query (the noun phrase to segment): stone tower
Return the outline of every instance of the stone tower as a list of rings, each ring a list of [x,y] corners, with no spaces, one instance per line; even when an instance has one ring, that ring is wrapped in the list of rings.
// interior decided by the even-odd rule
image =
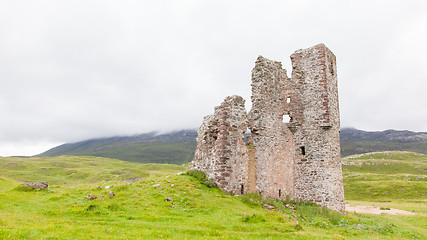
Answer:
[[[281,199],[289,198],[310,201],[345,214],[344,196],[340,155],[339,134],[340,128],[335,55],[323,43],[313,47],[297,51],[291,55],[292,65],[292,77],[288,78],[280,63],[259,56],[252,71],[252,110],[246,115],[243,98],[237,96],[227,97],[221,105],[215,108],[214,114],[206,117],[198,132],[197,147],[190,169],[198,169],[204,172],[217,183],[218,187],[225,191],[240,194],[256,191],[265,197]],[[246,144],[243,140],[248,127],[251,133]]]
[[[295,198],[314,202],[340,212],[345,212],[344,196],[339,137],[340,125],[336,68],[336,59],[333,53],[322,43],[311,48],[296,51],[291,57],[293,67],[289,97],[290,102],[288,111],[292,120],[289,124],[293,131],[295,155],[294,166]]]

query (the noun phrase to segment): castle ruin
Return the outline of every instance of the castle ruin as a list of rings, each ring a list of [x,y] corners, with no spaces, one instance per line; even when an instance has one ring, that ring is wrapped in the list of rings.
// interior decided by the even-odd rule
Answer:
[[[339,138],[340,125],[335,55],[322,43],[311,48],[298,50],[291,55],[292,67],[292,75],[290,79],[280,63],[259,56],[252,71],[252,108],[248,114],[245,108],[245,100],[239,96],[228,96],[220,106],[215,107],[214,114],[205,117],[198,131],[197,147],[189,169],[197,169],[206,173],[207,177],[213,179],[219,188],[227,192],[236,194],[259,193],[266,197],[284,200],[288,197],[292,199],[310,201],[345,214],[345,209]],[[249,129],[250,135],[245,138],[245,134]]]

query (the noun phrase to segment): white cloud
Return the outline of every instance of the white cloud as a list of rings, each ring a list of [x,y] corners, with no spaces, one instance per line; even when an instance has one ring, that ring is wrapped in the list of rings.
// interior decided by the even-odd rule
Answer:
[[[4,157],[15,156],[31,156],[39,154],[52,148],[61,144],[60,142],[50,142],[36,141],[38,142],[30,141],[19,141],[21,142],[17,142],[1,144],[1,151],[0,156]]]
[[[427,87],[425,66],[427,13],[425,1],[310,1],[186,1],[128,1],[124,2],[108,1],[9,1],[0,3],[0,65],[0,155],[13,144],[47,142],[69,142],[94,137],[140,133],[158,129],[164,131],[186,128],[197,128],[205,116],[228,95],[241,94],[250,106],[250,72],[258,55],[282,62],[290,75],[290,53],[323,42],[334,52],[338,60],[339,85],[342,126],[350,126],[370,130],[380,130],[391,128],[427,131],[425,111],[419,110],[427,105],[422,93]],[[18,150],[15,155],[23,155]]]

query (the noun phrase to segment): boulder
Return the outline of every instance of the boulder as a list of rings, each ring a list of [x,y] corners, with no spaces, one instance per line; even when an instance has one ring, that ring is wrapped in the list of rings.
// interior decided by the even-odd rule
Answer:
[[[48,183],[45,181],[35,182],[23,181],[23,187],[26,187],[31,189],[44,190],[48,188]]]
[[[91,200],[97,199],[97,196],[93,194],[90,194],[86,196],[86,199]]]

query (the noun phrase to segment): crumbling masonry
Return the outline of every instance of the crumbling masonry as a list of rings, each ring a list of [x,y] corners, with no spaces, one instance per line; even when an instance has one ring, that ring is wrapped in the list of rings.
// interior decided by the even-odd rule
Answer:
[[[345,207],[341,165],[339,136],[340,126],[336,66],[336,57],[323,43],[310,48],[299,50],[291,55],[292,67],[292,77],[288,78],[280,63],[259,56],[252,71],[252,108],[247,115],[245,108],[245,100],[239,96],[227,97],[221,105],[216,107],[213,115],[205,117],[198,133],[196,152],[189,169],[198,169],[206,173],[207,177],[213,179],[219,188],[227,192],[238,194],[259,193],[266,197],[281,199],[287,198],[310,201],[345,214]],[[245,134],[249,128],[250,134],[245,142]]]

